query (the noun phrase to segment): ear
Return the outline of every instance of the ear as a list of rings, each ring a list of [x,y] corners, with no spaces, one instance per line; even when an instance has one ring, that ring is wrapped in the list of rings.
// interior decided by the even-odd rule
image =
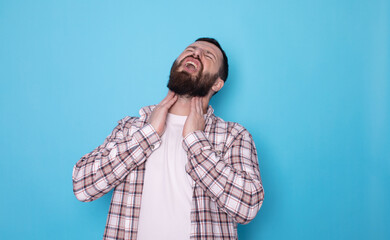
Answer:
[[[214,92],[218,92],[224,85],[224,81],[219,77],[218,78],[212,87],[212,89]]]

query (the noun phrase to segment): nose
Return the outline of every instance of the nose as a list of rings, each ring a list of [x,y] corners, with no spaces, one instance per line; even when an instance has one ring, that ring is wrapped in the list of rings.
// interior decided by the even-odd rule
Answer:
[[[198,57],[199,58],[200,57],[202,53],[202,49],[198,48],[196,48],[193,53],[194,57]]]

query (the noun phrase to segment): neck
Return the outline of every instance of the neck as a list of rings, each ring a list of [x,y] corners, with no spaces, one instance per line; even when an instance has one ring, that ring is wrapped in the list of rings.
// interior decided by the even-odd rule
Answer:
[[[191,106],[191,101],[192,97],[184,96],[178,96],[178,98],[176,102],[172,106],[169,110],[169,113],[177,115],[186,116],[188,116],[190,112]],[[208,97],[210,96],[207,96],[203,98],[203,113],[205,114],[207,111],[208,106],[210,98]]]

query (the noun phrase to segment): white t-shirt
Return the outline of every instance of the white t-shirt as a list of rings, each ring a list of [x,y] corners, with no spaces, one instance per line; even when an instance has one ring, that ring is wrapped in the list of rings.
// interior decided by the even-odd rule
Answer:
[[[186,173],[185,168],[187,161],[187,156],[182,146],[182,132],[187,116],[181,116],[168,113],[166,123],[166,128],[164,133],[161,138],[161,145],[150,156],[146,161],[146,172],[145,172],[138,231],[138,240],[184,240],[190,238],[190,232],[191,222],[190,217],[192,197],[194,182],[190,176]]]

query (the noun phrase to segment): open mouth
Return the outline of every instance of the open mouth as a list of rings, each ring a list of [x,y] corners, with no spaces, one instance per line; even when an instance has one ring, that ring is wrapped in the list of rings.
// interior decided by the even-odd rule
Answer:
[[[190,69],[195,70],[197,70],[198,67],[197,66],[194,62],[190,61],[186,62],[185,66]]]
[[[192,57],[187,57],[184,61],[184,62],[183,66],[185,70],[191,73],[199,72],[198,71],[201,66],[201,62],[198,60]]]

